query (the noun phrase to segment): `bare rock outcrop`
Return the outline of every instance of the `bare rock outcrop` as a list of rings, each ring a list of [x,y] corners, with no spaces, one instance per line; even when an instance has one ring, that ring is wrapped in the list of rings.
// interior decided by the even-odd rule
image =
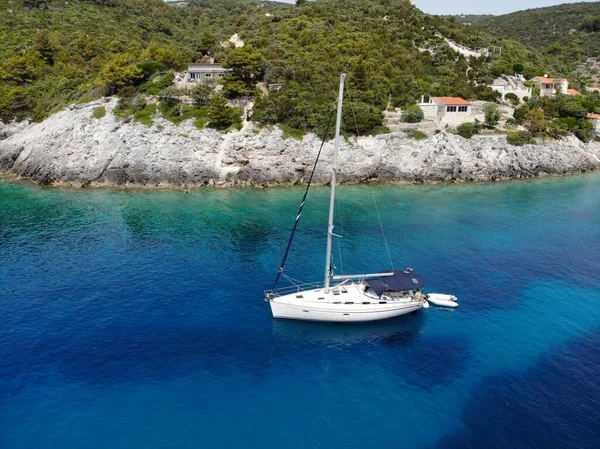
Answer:
[[[112,100],[73,106],[37,124],[13,124],[0,126],[0,171],[31,179],[41,184],[65,184],[75,186],[163,186],[188,187],[209,185],[224,186],[260,186],[297,184],[306,182],[320,145],[319,137],[310,134],[302,140],[284,139],[279,129],[255,129],[251,122],[245,122],[241,132],[225,134],[212,130],[197,130],[189,121],[178,126],[158,118],[151,128],[135,122],[124,122],[115,118],[112,111],[116,103]],[[340,181],[348,183],[383,182],[480,181],[576,173],[600,168],[600,143],[585,144],[572,137],[564,140],[520,147],[509,145],[504,136],[477,136],[469,140],[443,132],[424,140],[413,140],[401,132],[344,141],[340,149]],[[326,142],[315,177],[317,183],[328,183],[333,142]],[[92,110],[103,105],[108,113],[100,119],[92,118]]]

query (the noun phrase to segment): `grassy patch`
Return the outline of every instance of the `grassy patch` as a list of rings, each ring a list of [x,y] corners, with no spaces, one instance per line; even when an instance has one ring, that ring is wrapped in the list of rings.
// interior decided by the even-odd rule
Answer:
[[[159,106],[159,109],[163,117],[175,124],[179,124],[186,120],[195,119],[194,124],[197,126],[203,124],[207,119],[207,108],[199,107],[188,105],[180,105],[182,104],[171,107],[167,107],[163,105]],[[197,121],[199,125],[196,125]]]
[[[142,109],[138,111],[134,112],[134,121],[144,124],[146,126],[151,127],[153,124],[154,118],[156,111],[156,105],[152,104],[146,106]]]
[[[428,138],[427,134],[421,131],[412,129],[405,131],[405,132],[408,138],[414,139],[417,140],[424,140]]]
[[[194,126],[198,129],[202,129],[205,128],[208,123],[208,119],[205,117],[200,117],[202,118],[198,118],[193,122]]]
[[[367,134],[374,136],[382,134],[387,134],[391,133],[391,130],[386,126],[382,126],[375,128],[370,132]]]
[[[95,108],[94,107],[92,114],[93,117],[97,119],[99,119],[105,116],[106,114],[106,108],[103,106],[99,106]]]
[[[302,131],[287,125],[284,124],[280,127],[283,132],[282,139],[292,138],[296,140],[302,140],[304,136],[304,132]]]

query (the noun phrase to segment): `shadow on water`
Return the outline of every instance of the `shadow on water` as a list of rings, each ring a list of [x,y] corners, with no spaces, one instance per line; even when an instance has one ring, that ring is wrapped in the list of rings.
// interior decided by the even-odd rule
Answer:
[[[502,373],[486,378],[484,384],[474,391],[461,416],[465,429],[444,438],[435,444],[435,448],[449,449],[460,448],[570,448],[589,449],[598,448],[600,423],[600,384],[597,379],[600,368],[600,327],[592,333],[542,358],[539,363],[521,374],[510,374]]]
[[[381,344],[385,346],[413,346],[419,337],[426,321],[425,313],[418,312],[415,314],[411,314],[377,322],[365,323],[331,323],[304,321],[282,320],[274,320],[272,326],[272,334],[275,341],[281,343],[291,340],[305,345],[324,344],[332,346],[346,347],[363,344]]]
[[[68,381],[81,382],[104,387],[127,382],[158,381],[198,374],[206,374],[217,377],[236,375],[257,382],[263,381],[273,361],[292,355],[308,361],[315,352],[341,355],[349,350],[368,353],[380,351],[384,353],[402,348],[415,347],[427,318],[423,312],[380,322],[364,324],[342,324],[284,321],[273,321],[272,332],[247,333],[244,329],[202,328],[154,328],[144,329],[128,327],[105,329],[101,332],[78,339],[65,336],[47,337],[34,341],[23,341],[9,351],[3,351],[0,367],[0,376],[5,380],[1,389],[10,396],[16,396],[29,383],[43,382],[44,377],[58,375]]]
[[[69,381],[84,382],[92,385],[107,386],[127,382],[166,380],[175,377],[184,377],[194,373],[204,373],[215,376],[225,376],[235,372],[242,376],[260,380],[270,362],[271,354],[263,349],[269,345],[267,334],[242,335],[242,331],[202,328],[133,329],[128,327],[120,329],[106,329],[99,334],[80,339],[58,337],[23,343],[9,352],[4,351],[0,367],[0,377],[6,380],[4,389],[12,395],[18,394],[24,382],[43,381],[43,377],[58,375]]]

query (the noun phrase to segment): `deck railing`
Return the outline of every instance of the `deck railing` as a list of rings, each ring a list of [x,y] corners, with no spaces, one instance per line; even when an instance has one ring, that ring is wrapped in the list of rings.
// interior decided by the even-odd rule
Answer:
[[[273,289],[275,290],[264,290],[265,295],[269,295],[275,297],[282,296],[294,293],[299,293],[304,291],[316,289],[323,288],[324,284],[323,282],[314,282],[310,283],[305,283],[289,286]],[[333,284],[331,287],[334,288]]]

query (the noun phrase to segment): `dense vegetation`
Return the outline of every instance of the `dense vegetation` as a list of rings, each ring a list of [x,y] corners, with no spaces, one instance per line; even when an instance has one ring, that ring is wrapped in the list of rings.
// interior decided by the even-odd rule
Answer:
[[[158,111],[174,121],[195,117],[199,127],[210,123],[219,128],[239,125],[239,109],[225,109],[224,97],[213,93],[184,92],[195,99],[193,105],[182,105],[170,86],[174,72],[186,69],[186,63],[208,54],[234,70],[225,80],[221,94],[228,98],[255,96],[256,102],[253,119],[263,124],[283,123],[290,130],[322,130],[327,122],[336,92],[339,72],[348,71],[348,104],[345,109],[344,126],[347,132],[365,134],[378,131],[382,123],[382,112],[386,107],[412,104],[422,95],[459,96],[472,99],[494,100],[494,92],[483,86],[500,73],[512,73],[517,66],[527,77],[545,72],[567,74],[571,70],[570,59],[530,51],[518,43],[491,36],[472,27],[463,26],[454,20],[427,15],[414,8],[408,0],[322,0],[294,5],[246,0],[190,0],[187,7],[169,6],[157,0],[0,0],[0,100],[0,120],[31,118],[40,120],[69,103],[113,95],[121,97],[117,113],[124,117],[132,115],[142,123],[150,123],[157,107],[147,96],[159,97]],[[467,59],[445,44],[444,37],[469,47],[502,47],[502,55]],[[221,44],[237,32],[247,45],[240,48]],[[258,82],[284,86],[266,95],[255,86]]]
[[[557,56],[575,61],[590,57],[600,56],[600,2],[583,2],[581,3],[571,3],[548,7],[522,11],[500,16],[483,17],[473,21],[473,26],[502,37],[517,40],[546,54]]]

